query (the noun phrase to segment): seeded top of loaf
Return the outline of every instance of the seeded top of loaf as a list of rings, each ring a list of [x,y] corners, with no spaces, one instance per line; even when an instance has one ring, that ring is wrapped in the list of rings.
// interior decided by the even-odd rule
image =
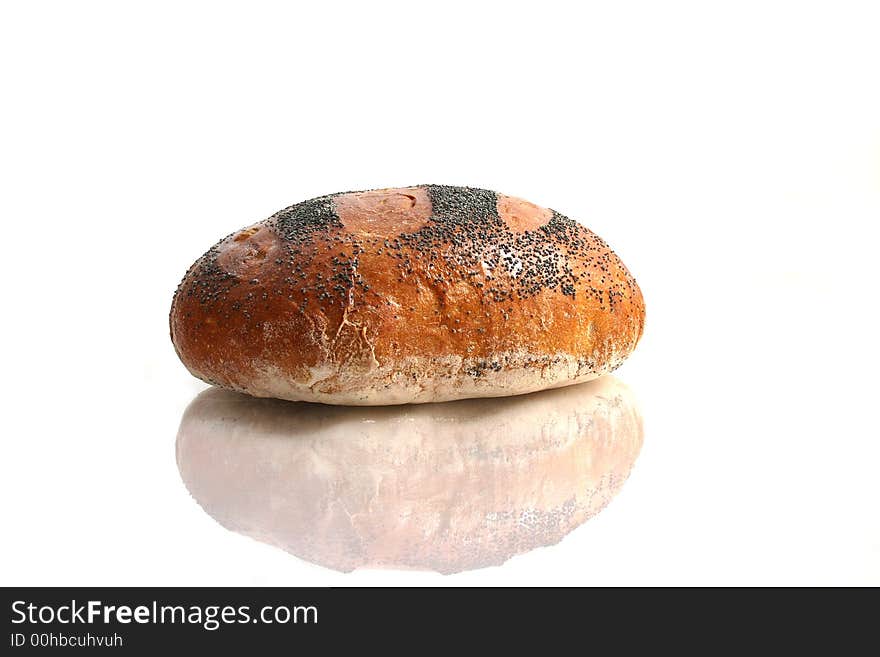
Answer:
[[[499,209],[499,195],[490,190],[442,185],[426,185],[396,190],[373,190],[325,195],[293,205],[268,218],[267,225],[285,241],[287,250],[275,264],[290,269],[289,285],[299,290],[304,304],[310,299],[347,304],[350,287],[355,286],[368,293],[370,287],[358,273],[359,261],[365,252],[386,253],[396,260],[401,277],[413,274],[413,257],[425,259],[436,273],[434,283],[443,284],[446,264],[454,264],[459,274],[474,281],[494,303],[502,303],[507,299],[528,297],[548,288],[569,296],[588,295],[613,312],[615,299],[633,294],[634,278],[622,267],[623,278],[608,285],[620,268],[620,261],[599,236],[555,210],[544,211],[545,216],[522,217],[522,210],[540,213],[541,209],[514,198],[512,202],[526,206],[503,217]],[[390,213],[392,220],[372,223],[365,232],[347,232],[335,206],[339,199],[368,194],[399,197],[411,206]],[[213,301],[242,281],[216,264],[217,251],[227,238],[210,250],[200,275],[187,292],[195,292],[203,303]],[[331,269],[325,274],[309,271],[311,260],[324,250],[334,252],[330,259]],[[416,194],[425,193],[430,210],[423,206],[424,221],[412,230],[405,230],[419,212],[412,211],[420,200]],[[257,232],[253,227],[229,237],[241,242]],[[547,220],[524,230],[517,230],[516,221]],[[596,271],[570,265],[572,259],[596,266]],[[247,257],[260,257],[259,250]],[[402,221],[393,221],[395,213]]]

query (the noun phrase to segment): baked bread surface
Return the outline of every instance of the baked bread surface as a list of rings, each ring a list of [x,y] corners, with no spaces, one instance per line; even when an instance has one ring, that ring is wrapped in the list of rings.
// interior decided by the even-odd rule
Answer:
[[[475,188],[428,185],[327,195],[297,204],[219,241],[190,268],[175,294],[170,317],[172,342],[189,371],[204,381],[256,396],[349,405],[380,405],[513,395],[585,381],[615,370],[635,348],[644,328],[645,304],[635,279],[608,245],[588,228],[562,215],[522,200]]]

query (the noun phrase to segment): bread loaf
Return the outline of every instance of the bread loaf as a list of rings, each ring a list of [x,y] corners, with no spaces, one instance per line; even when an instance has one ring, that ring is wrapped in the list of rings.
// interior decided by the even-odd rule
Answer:
[[[177,462],[184,484],[204,510],[226,528],[279,547],[313,563],[344,571],[365,567],[414,568],[448,573],[501,564],[513,555],[556,542],[606,506],[626,480],[643,444],[642,420],[631,392],[611,375],[586,384],[517,398],[460,401],[446,404],[371,408],[335,407],[255,398],[215,388],[202,392],[184,413],[177,439]]]
[[[644,302],[637,283],[615,253],[593,232],[563,215],[515,198],[476,188],[428,185],[323,196],[294,205],[217,243],[189,269],[175,295],[170,315],[171,337],[178,354],[191,373],[205,381],[255,396],[351,405],[414,403],[520,394],[589,380],[616,369],[636,346],[644,327]]]

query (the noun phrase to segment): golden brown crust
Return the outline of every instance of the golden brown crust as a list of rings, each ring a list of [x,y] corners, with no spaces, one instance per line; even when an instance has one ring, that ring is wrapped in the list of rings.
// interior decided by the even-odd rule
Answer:
[[[497,199],[497,208],[499,216],[513,232],[519,233],[536,230],[551,220],[553,214],[552,210],[540,207],[522,199],[498,194]]]
[[[431,215],[431,202],[425,187],[412,187],[409,188],[376,190],[341,194],[333,199],[334,208],[341,223],[347,231],[354,233],[386,235],[389,226],[394,226],[398,233],[417,231],[425,227]]]
[[[484,190],[438,186],[421,186],[320,197],[291,207],[218,243],[192,266],[178,289],[171,311],[171,333],[178,354],[192,373],[207,381],[252,394],[332,403],[377,404],[516,394],[593,378],[616,368],[636,346],[644,326],[644,303],[637,283],[607,244],[585,227],[553,211]]]

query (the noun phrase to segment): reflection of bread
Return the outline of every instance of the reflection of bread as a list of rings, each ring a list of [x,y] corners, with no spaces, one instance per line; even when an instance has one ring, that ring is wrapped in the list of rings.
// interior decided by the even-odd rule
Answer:
[[[638,285],[615,253],[593,232],[560,214],[514,198],[479,189],[430,185],[326,196],[297,204],[216,244],[189,269],[174,298],[170,319],[172,341],[182,361],[194,375],[218,385],[257,396],[350,405],[379,405],[519,394],[589,380],[613,370],[634,350],[643,330],[645,309]]]
[[[201,506],[225,527],[283,548],[308,561],[346,572],[360,566],[430,569],[446,573],[500,564],[515,554],[555,542],[607,505],[627,477],[642,445],[642,421],[628,389],[610,376],[585,384],[513,399],[474,400],[419,406],[376,408],[347,408],[256,399],[213,388],[199,395],[185,412],[177,440],[177,461],[184,483]]]

